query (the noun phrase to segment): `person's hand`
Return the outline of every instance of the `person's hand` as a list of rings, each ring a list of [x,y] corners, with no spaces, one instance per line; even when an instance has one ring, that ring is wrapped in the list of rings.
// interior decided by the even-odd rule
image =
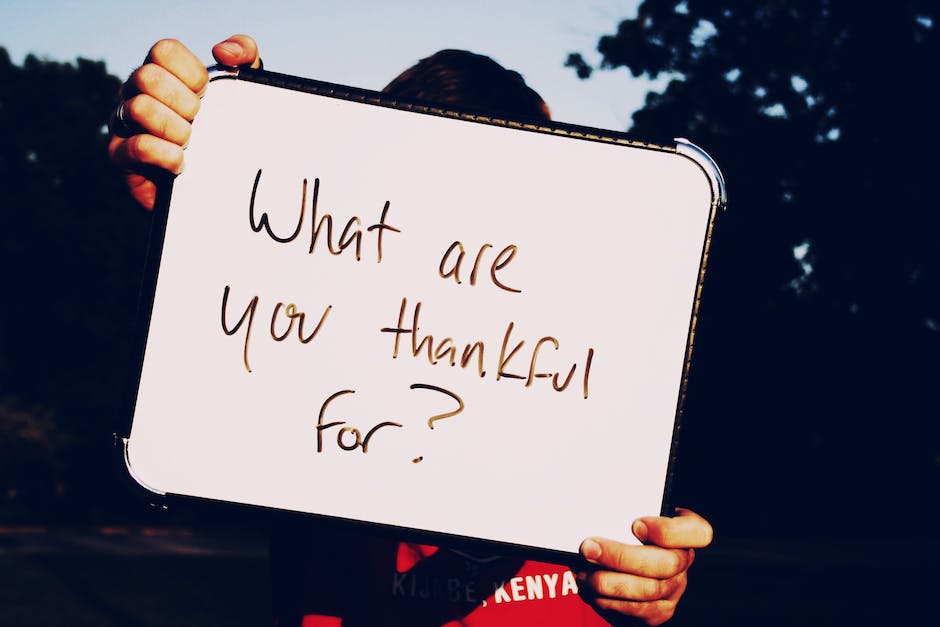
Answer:
[[[179,174],[183,165],[183,150],[189,140],[192,122],[199,108],[200,99],[208,82],[208,74],[201,61],[178,40],[165,39],[154,44],[141,67],[136,70],[121,87],[119,104],[112,116],[110,127],[109,155],[113,163],[124,171],[126,183],[133,197],[145,208],[152,210],[156,195],[156,180],[162,173]],[[234,35],[213,47],[212,54],[223,65],[260,67],[260,59],[255,41],[247,35]]]
[[[689,510],[677,508],[677,517],[644,517],[633,522],[632,532],[644,546],[629,545],[614,540],[599,538],[588,538],[581,544],[580,554],[593,567],[578,574],[580,592],[584,598],[608,620],[619,623],[621,617],[633,617],[648,625],[658,625],[670,619],[687,585],[687,571],[694,559],[694,548],[706,547],[711,541],[713,534],[711,525],[702,517]]]

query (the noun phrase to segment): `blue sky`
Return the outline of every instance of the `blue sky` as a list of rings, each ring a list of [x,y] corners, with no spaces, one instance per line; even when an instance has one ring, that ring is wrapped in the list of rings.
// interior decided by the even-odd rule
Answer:
[[[569,51],[580,51],[593,60],[598,36],[614,31],[621,18],[634,15],[639,0],[387,0],[329,0],[273,2],[266,3],[178,0],[143,3],[108,0],[0,0],[0,43],[18,64],[29,51],[41,57],[66,61],[80,56],[106,60],[110,72],[125,77],[142,59],[152,42],[166,36],[182,40],[209,65],[211,45],[230,34],[242,31],[257,37],[267,69],[376,90],[417,60],[443,48],[462,48],[489,55],[506,66],[519,71],[550,105],[556,120],[622,130],[629,127],[631,112],[640,106],[651,82],[632,78],[626,70],[597,73],[588,81],[581,81],[562,64]]]

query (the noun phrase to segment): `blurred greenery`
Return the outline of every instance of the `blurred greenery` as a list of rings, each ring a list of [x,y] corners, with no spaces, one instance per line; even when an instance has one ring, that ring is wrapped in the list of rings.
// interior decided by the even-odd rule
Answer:
[[[5,50],[0,50],[0,184],[3,190],[0,237],[0,281],[4,294],[0,315],[0,520],[88,520],[121,513],[126,493],[117,483],[111,433],[119,428],[119,412],[130,337],[150,217],[133,204],[106,158],[106,125],[120,81],[107,73],[103,63],[79,59],[74,65],[27,57],[21,67],[14,66]]]
[[[864,522],[907,512],[937,494],[940,457],[935,389],[940,376],[940,229],[933,150],[939,138],[933,85],[938,51],[938,3],[916,0],[874,4],[844,0],[644,0],[635,18],[621,21],[615,33],[599,38],[600,67],[592,67],[576,52],[566,62],[584,79],[595,72],[625,67],[634,75],[672,77],[664,93],[649,93],[644,107],[634,114],[631,132],[641,137],[688,137],[713,155],[728,181],[729,209],[718,221],[703,298],[682,436],[676,501],[707,513],[721,532],[740,535],[866,539],[874,530]],[[821,514],[850,509],[855,522]]]

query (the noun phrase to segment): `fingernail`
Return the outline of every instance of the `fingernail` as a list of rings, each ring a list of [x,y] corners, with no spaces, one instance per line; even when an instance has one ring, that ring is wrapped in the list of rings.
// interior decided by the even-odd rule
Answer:
[[[632,527],[632,532],[636,538],[642,542],[646,540],[648,536],[648,528],[645,522],[640,519],[638,519],[633,522]]]
[[[600,558],[602,550],[599,544],[594,539],[587,539],[582,543],[581,552],[584,558],[592,561]]]
[[[243,53],[244,49],[241,45],[236,42],[232,41],[226,41],[219,44],[219,47],[229,53],[235,55],[239,55]]]

